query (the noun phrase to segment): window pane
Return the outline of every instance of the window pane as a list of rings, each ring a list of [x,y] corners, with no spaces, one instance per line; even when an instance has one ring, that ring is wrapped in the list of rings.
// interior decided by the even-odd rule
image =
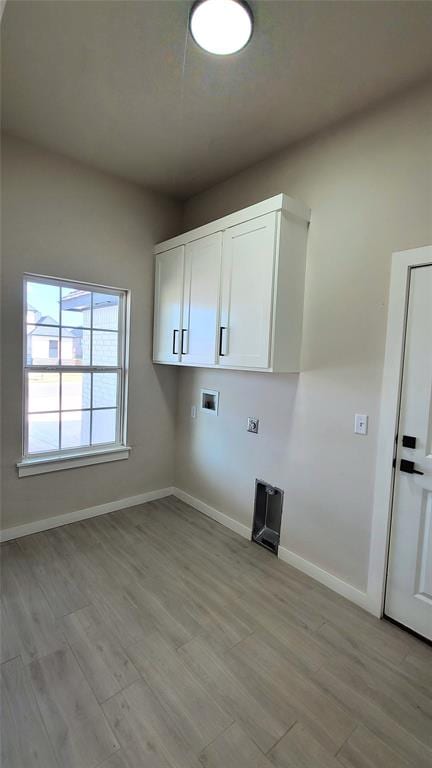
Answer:
[[[59,329],[40,325],[26,325],[26,365],[57,365],[59,361]]]
[[[90,407],[91,373],[68,372],[62,374],[62,411],[71,410],[79,410]]]
[[[31,324],[58,325],[59,321],[60,288],[58,286],[36,282],[27,281],[27,294],[26,321]]]
[[[97,410],[93,411],[92,422],[92,444],[110,443],[116,441],[116,417],[117,413],[116,409],[109,409],[105,410]]]
[[[96,366],[102,365],[111,366],[116,366],[118,363],[118,333],[109,331],[93,331],[93,357],[92,364]]]
[[[93,407],[115,407],[117,404],[117,386],[118,378],[117,373],[93,373]]]
[[[119,316],[119,296],[107,293],[93,293],[93,328],[104,329],[118,330]]]
[[[64,449],[89,446],[90,438],[90,411],[73,411],[71,412],[62,412],[61,417],[61,448]]]
[[[90,331],[83,330],[76,328],[62,328],[61,361],[61,365],[90,365]]]
[[[50,414],[30,414],[28,417],[28,452],[31,454],[58,450],[59,446],[59,413],[52,413]]]
[[[70,287],[62,287],[61,292],[62,325],[70,327],[90,327],[91,323],[91,291],[71,289]]]
[[[58,411],[59,407],[59,389],[60,377],[58,373],[46,373],[32,372],[28,374],[28,412]]]

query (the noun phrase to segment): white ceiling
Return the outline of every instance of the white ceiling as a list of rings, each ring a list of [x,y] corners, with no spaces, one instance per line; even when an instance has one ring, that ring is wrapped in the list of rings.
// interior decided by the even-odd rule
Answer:
[[[268,155],[432,74],[432,2],[373,2],[262,0],[251,3],[256,20],[255,35],[247,48],[232,57],[216,57],[202,52],[187,35],[189,3],[182,0],[119,0],[108,2],[97,0],[8,0],[2,19],[3,97],[3,129],[86,163],[183,198],[209,186]]]

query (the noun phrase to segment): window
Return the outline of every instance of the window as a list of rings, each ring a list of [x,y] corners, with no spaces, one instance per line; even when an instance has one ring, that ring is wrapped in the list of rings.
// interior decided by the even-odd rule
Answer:
[[[37,276],[25,276],[24,281],[24,400],[23,459],[18,468],[57,461],[61,464],[54,469],[64,469],[64,460],[91,456],[118,450],[128,451],[125,440],[126,426],[127,292],[111,288],[51,279]],[[19,474],[31,474],[35,472],[23,471]]]
[[[58,340],[54,340],[50,339],[49,342],[49,357],[52,358],[57,359],[58,357]]]

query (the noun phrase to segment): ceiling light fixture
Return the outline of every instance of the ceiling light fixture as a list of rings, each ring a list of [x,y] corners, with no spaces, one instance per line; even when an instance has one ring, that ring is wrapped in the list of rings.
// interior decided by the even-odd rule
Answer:
[[[198,45],[206,51],[218,55],[228,55],[237,52],[246,46],[251,38],[253,30],[253,14],[247,3],[242,0],[197,0],[192,7],[189,22],[190,30],[193,38]]]

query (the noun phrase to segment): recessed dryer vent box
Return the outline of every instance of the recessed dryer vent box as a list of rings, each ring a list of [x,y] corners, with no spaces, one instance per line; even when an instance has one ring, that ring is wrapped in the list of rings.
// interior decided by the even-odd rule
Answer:
[[[219,404],[219,392],[214,390],[202,389],[201,392],[201,404],[200,406],[201,410],[217,416]]]
[[[263,481],[256,480],[255,501],[254,518],[253,523],[252,540],[276,554],[278,550],[280,535],[283,499],[283,491]]]

